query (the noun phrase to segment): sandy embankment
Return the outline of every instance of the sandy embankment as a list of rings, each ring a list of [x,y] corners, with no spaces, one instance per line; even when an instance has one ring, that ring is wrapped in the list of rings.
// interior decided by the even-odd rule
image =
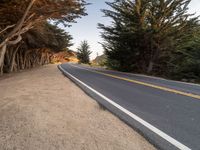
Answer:
[[[43,67],[7,76],[0,79],[0,150],[15,150],[150,150],[155,149],[146,140],[117,118],[107,111],[101,109],[97,103],[89,97],[68,79],[62,75],[55,65],[49,65]]]

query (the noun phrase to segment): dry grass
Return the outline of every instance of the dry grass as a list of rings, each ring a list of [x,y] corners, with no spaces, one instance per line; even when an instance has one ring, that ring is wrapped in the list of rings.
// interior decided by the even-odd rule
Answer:
[[[0,82],[0,149],[13,150],[126,150],[152,150],[155,148],[148,143],[145,139],[117,118],[107,111],[103,111],[96,102],[89,97],[68,79],[61,74],[55,65],[50,65],[4,77]]]

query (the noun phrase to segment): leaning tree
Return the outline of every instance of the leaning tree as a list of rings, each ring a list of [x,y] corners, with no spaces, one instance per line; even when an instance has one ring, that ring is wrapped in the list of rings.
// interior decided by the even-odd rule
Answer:
[[[8,50],[11,47],[19,48],[16,45],[20,43],[23,39],[22,35],[26,33],[31,29],[41,25],[42,24],[47,21],[55,22],[56,24],[61,23],[68,27],[70,22],[75,22],[75,19],[85,14],[85,8],[86,2],[83,0],[59,0],[55,1],[49,0],[4,0],[0,2],[0,17],[1,21],[0,26],[0,63],[1,73],[3,72],[3,68],[5,55]]]
[[[62,29],[59,28],[55,25],[49,24],[51,23],[46,22],[46,23],[31,29],[29,31],[22,35],[22,41],[18,44],[15,46],[9,47],[9,50],[5,52],[4,67],[4,72],[8,73],[14,71],[21,70],[33,67],[37,65],[43,65],[49,63],[53,54],[65,49],[72,45],[71,41],[72,39],[71,35]]]

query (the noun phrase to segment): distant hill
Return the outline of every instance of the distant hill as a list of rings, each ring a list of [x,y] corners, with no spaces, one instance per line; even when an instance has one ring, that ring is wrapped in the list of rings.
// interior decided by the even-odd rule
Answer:
[[[77,53],[73,51],[69,50],[67,51],[65,51],[53,54],[52,58],[52,62],[55,63],[62,63],[69,62],[73,62],[77,63],[79,61],[77,57]]]
[[[104,64],[106,59],[106,55],[104,54],[99,56],[98,56],[91,62],[98,65],[103,65]]]

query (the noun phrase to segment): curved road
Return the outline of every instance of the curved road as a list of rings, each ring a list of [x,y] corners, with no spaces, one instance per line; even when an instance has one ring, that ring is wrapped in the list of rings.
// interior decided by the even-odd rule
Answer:
[[[200,86],[198,85],[179,82],[157,78],[140,75],[130,74],[100,69],[96,69],[84,66],[72,64],[63,64],[58,67],[62,72],[77,84],[87,93],[94,98],[101,104],[105,106],[105,107],[142,134],[159,149],[189,149],[200,150]]]

